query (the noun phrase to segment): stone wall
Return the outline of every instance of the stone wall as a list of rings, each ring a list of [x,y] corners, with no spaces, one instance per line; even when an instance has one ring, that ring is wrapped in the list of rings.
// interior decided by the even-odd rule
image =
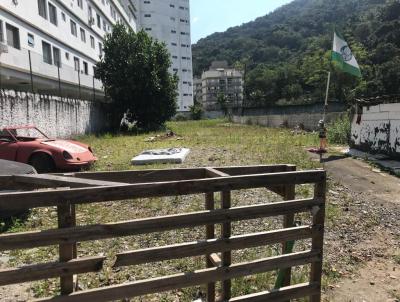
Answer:
[[[368,152],[386,154],[400,159],[400,103],[393,103],[391,104],[382,104],[368,107],[366,106],[361,109],[359,113],[355,114],[352,123],[352,128],[351,141],[352,147]]]
[[[233,114],[233,121],[238,123],[259,125],[269,127],[278,127],[285,126],[291,128],[293,128],[301,124],[307,130],[316,130],[318,123],[322,118],[323,104],[311,104],[309,105],[277,106],[269,108],[247,108],[242,115]],[[346,105],[341,103],[331,103],[329,106],[325,121],[328,123],[336,120],[346,112]]]
[[[105,124],[106,104],[74,99],[69,99],[52,96],[35,94],[23,92],[18,92],[10,90],[0,90],[0,128],[12,125],[35,125],[51,137],[70,137],[76,135],[94,133],[104,130],[107,125]]]

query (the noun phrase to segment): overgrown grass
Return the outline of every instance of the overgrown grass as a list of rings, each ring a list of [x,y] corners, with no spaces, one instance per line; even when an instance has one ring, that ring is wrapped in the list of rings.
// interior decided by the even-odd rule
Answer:
[[[351,133],[351,123],[349,118],[347,114],[343,114],[340,118],[333,122],[328,125],[328,139],[330,143],[346,145],[349,141]]]
[[[92,169],[110,171],[135,169],[166,168],[172,165],[157,165],[141,167],[131,167],[130,162],[131,158],[146,149],[173,147],[188,147],[192,151],[183,167],[267,164],[295,164],[300,169],[319,168],[320,164],[311,160],[305,148],[318,145],[318,137],[313,134],[305,134],[297,135],[286,129],[273,129],[256,126],[232,124],[222,120],[169,122],[167,127],[180,137],[161,139],[151,142],[145,142],[146,138],[163,133],[154,133],[129,136],[105,134],[98,136],[82,136],[78,139],[92,146],[99,160]],[[111,268],[116,253],[135,249],[204,239],[204,228],[196,228],[97,241],[79,243],[78,252],[79,257],[102,254],[108,258],[100,274],[84,274],[79,276],[80,284],[85,289],[104,286],[197,269],[204,268],[204,259],[200,257],[188,258],[116,269]],[[157,198],[121,201],[121,202],[81,205],[77,207],[77,223],[81,225],[112,222],[147,217],[204,210],[204,195],[165,198]],[[246,278],[239,278],[232,283],[235,296],[272,288],[278,272],[271,272]],[[56,227],[56,208],[34,209],[28,221],[9,231],[40,230]],[[15,251],[11,253],[13,265],[46,262],[57,259],[57,247],[53,246],[24,251]],[[277,201],[278,197],[264,189],[233,192],[232,205],[237,206]],[[279,228],[282,222],[278,217],[269,219],[261,219],[233,224],[232,230],[235,235]],[[205,292],[202,286],[145,297],[133,301],[192,301],[199,291]],[[237,263],[271,256],[279,253],[279,245],[233,252],[233,261]],[[55,278],[44,282],[34,283],[33,288],[37,296],[48,296],[57,293],[58,282]],[[305,280],[309,273],[309,267],[294,269],[293,280],[297,282]],[[312,192],[312,187],[308,185],[298,186],[296,191],[297,197],[309,197]],[[296,249],[307,249],[310,242],[303,241],[296,243]],[[330,208],[328,218],[334,219],[338,210]],[[299,216],[304,221],[309,223],[309,217]]]

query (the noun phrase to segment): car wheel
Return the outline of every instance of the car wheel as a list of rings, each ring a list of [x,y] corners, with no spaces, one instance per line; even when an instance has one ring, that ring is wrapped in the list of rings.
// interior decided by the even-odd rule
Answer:
[[[35,168],[38,173],[48,173],[55,172],[55,165],[53,159],[48,155],[44,153],[37,153],[32,156],[29,163]]]

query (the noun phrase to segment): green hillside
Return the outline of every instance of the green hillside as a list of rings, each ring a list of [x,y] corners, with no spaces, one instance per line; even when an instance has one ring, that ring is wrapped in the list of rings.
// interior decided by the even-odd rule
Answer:
[[[323,101],[326,82],[326,73],[331,67],[333,71],[332,93],[331,97],[343,101],[351,101],[356,96],[368,95],[395,94],[400,93],[400,0],[296,0],[272,13],[240,26],[229,29],[222,33],[216,33],[199,41],[193,48],[194,71],[197,76],[210,65],[212,60],[226,60],[231,64],[247,70],[246,77],[246,92],[249,102],[262,105],[272,104],[277,102],[298,103]],[[360,80],[340,72],[330,65],[330,50],[332,46],[333,32],[334,28],[340,31],[350,45],[362,69],[363,79]]]

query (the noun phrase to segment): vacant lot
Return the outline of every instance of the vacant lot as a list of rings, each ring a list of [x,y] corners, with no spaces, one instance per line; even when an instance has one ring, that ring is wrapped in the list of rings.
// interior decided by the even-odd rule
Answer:
[[[80,137],[81,140],[91,145],[99,159],[93,170],[114,170],[137,169],[130,166],[131,158],[143,150],[164,147],[189,147],[192,151],[183,167],[290,163],[297,165],[299,169],[319,168],[320,164],[311,160],[304,148],[317,145],[317,136],[312,134],[296,134],[286,129],[270,129],[254,126],[236,125],[220,121],[179,122],[167,124],[169,128],[177,135],[169,138],[163,136],[164,132],[133,136],[117,136],[109,135]],[[330,180],[328,199],[324,278],[325,289],[333,288],[339,279],[354,275],[359,264],[368,256],[356,250],[349,252],[372,228],[380,223],[382,214],[364,209],[365,205],[348,189]],[[125,268],[115,270],[111,267],[114,255],[118,252],[134,249],[204,239],[204,228],[194,228],[189,230],[176,231],[82,243],[78,247],[78,256],[104,254],[109,261],[99,274],[88,274],[80,276],[80,286],[85,289],[137,280],[184,271],[188,271],[204,267],[204,259],[200,257]],[[81,206],[77,207],[77,216],[78,224],[100,223],[194,211],[204,209],[203,195],[172,198],[159,198],[132,200]],[[271,288],[274,284],[276,277],[276,271],[251,277],[235,280],[232,287],[234,296]],[[56,212],[52,207],[33,211],[27,221],[17,222],[9,232],[54,227],[56,223]],[[26,251],[14,252],[10,256],[10,265],[18,265],[22,263],[37,263],[51,259],[56,260],[56,246]],[[265,190],[258,189],[232,193],[232,202],[234,206],[260,203],[266,200],[272,202],[278,200],[278,196]],[[145,297],[133,301],[191,301],[205,291],[200,287]],[[233,235],[272,229],[280,226],[282,222],[275,219],[260,219],[249,222],[233,224]],[[280,252],[278,245],[233,252],[233,262],[240,262],[275,255]],[[36,296],[47,296],[55,293],[58,281],[56,279],[32,284],[33,291]],[[308,267],[300,267],[293,273],[293,282],[300,282],[306,279],[308,274]],[[297,189],[297,197],[305,197],[311,195],[312,187],[300,185]],[[296,243],[296,249],[304,249],[310,242],[304,241]],[[167,165],[138,168],[167,168]],[[308,217],[297,217],[301,221],[307,221]]]

